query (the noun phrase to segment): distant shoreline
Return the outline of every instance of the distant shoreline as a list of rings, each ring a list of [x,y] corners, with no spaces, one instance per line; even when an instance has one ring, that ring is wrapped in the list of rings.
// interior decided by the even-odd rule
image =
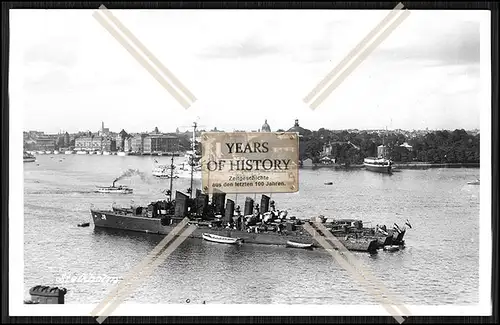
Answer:
[[[394,168],[399,169],[419,169],[442,168],[480,168],[480,163],[432,163],[416,162],[411,163],[393,163]],[[307,166],[302,166],[301,169],[333,169],[337,170],[341,169],[345,170],[352,169],[359,169],[364,168],[364,164],[360,164],[345,166],[339,164],[327,165],[319,165]]]

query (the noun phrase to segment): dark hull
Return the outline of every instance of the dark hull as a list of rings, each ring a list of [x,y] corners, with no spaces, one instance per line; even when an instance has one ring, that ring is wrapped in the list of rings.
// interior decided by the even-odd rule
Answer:
[[[392,167],[390,166],[375,166],[367,164],[365,164],[365,169],[374,172],[390,174],[392,173]]]
[[[203,227],[197,227],[189,237],[202,239],[202,233],[208,233],[226,237],[241,238],[244,243],[267,245],[278,245],[286,246],[287,242],[291,241],[305,243],[311,243],[317,248],[323,247],[306,231],[294,231],[293,234],[280,234],[275,232],[261,233],[251,233],[239,230],[222,229]],[[163,225],[161,219],[118,214],[111,211],[106,211],[90,210],[95,227],[117,229],[149,233],[166,235],[174,229],[175,225]],[[376,251],[380,246],[377,239],[345,239],[341,237],[336,238],[349,250],[355,251],[372,252]]]

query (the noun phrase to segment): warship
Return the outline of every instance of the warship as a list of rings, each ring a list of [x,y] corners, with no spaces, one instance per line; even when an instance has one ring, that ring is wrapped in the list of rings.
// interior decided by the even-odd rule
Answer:
[[[315,228],[315,222],[311,219],[300,219],[293,216],[289,217],[286,210],[277,210],[275,203],[269,196],[262,194],[260,205],[250,197],[246,197],[243,211],[230,199],[226,199],[226,194],[219,192],[213,193],[209,202],[209,196],[197,188],[194,194],[192,190],[194,168],[191,168],[191,187],[187,190],[189,195],[177,190],[173,199],[173,177],[170,177],[170,189],[166,191],[167,199],[154,201],[146,205],[132,205],[128,207],[117,207],[112,205],[111,209],[99,209],[92,206],[90,210],[91,217],[95,228],[109,228],[153,234],[167,235],[183,220],[187,217],[190,224],[195,225],[196,229],[188,237],[217,242],[234,244],[238,243],[245,244],[279,245],[287,247],[304,248],[322,248],[318,241],[303,227],[308,224]],[[404,245],[403,239],[405,231],[389,231],[385,226],[373,228],[364,227],[361,220],[347,219],[339,219],[328,222],[324,215],[318,218],[326,229],[338,239],[348,250],[368,252],[374,252],[386,246]],[[173,155],[170,170],[174,169]]]
[[[260,207],[251,197],[246,198],[244,212],[240,211],[232,199],[226,199],[224,193],[214,193],[210,204],[208,195],[198,190],[195,199],[179,191],[176,191],[175,200],[169,199],[152,202],[146,206],[117,207],[113,205],[111,209],[101,209],[91,208],[90,212],[95,228],[109,228],[165,235],[169,234],[177,224],[187,217],[190,223],[197,227],[189,237],[202,239],[208,236],[217,236],[237,239],[243,243],[288,246],[292,243],[318,248],[322,247],[303,227],[307,222],[312,224],[312,220],[304,220],[293,217],[288,217],[286,211],[274,211],[274,204],[267,195],[262,195]],[[382,247],[379,239],[375,236],[349,236],[345,233],[332,232],[347,249],[355,251],[373,252]],[[171,196],[171,192],[167,191]]]

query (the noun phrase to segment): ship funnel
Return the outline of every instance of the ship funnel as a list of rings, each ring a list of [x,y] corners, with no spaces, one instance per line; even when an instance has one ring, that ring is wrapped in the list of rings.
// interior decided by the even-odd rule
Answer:
[[[113,182],[112,188],[113,187],[115,187],[115,183],[117,180],[116,178]]]

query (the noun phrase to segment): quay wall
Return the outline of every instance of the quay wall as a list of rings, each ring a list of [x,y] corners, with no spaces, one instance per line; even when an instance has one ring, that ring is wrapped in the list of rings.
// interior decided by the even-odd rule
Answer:
[[[398,169],[418,169],[441,168],[480,168],[480,163],[433,163],[417,162],[412,163],[394,163],[393,166]],[[317,164],[312,166],[304,166],[299,169],[332,169],[336,170],[343,169],[359,169],[364,168],[364,165],[355,165],[345,166],[338,164],[325,165],[321,164]]]

